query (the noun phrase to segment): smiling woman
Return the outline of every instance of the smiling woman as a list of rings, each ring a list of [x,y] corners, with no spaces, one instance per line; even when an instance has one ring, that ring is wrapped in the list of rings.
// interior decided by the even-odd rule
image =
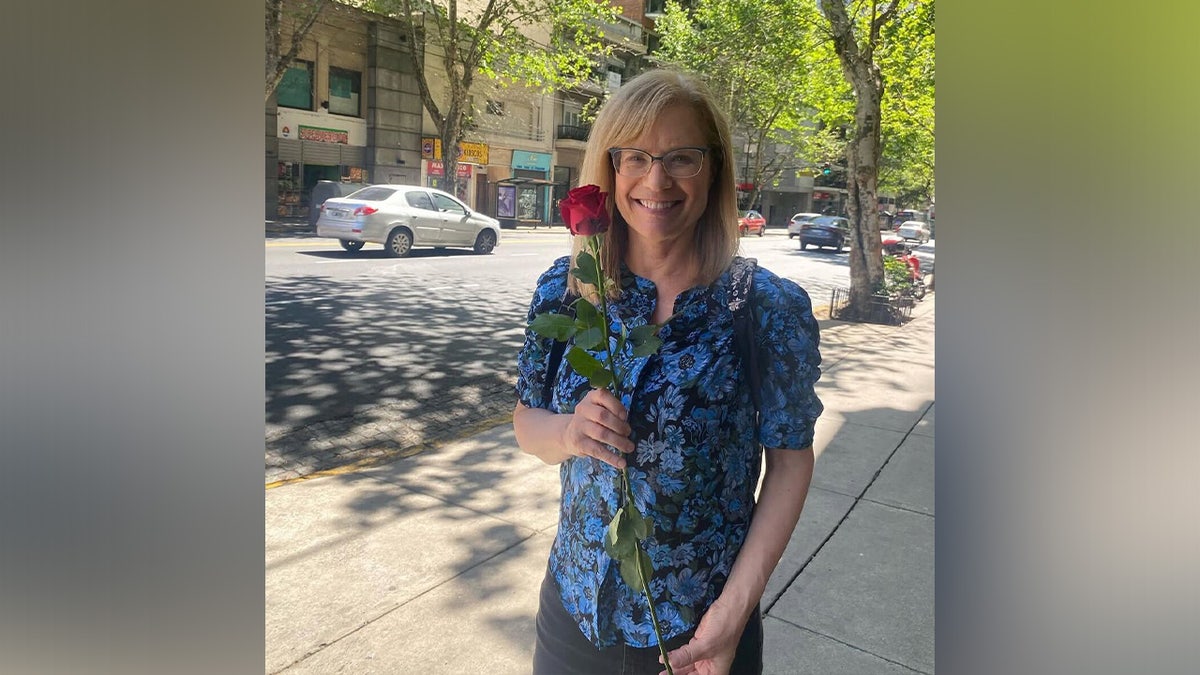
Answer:
[[[573,237],[571,255],[560,258],[539,278],[527,318],[577,312],[564,326],[595,320],[593,302],[616,338],[544,337],[530,328],[518,357],[517,403],[512,420],[522,450],[560,467],[563,506],[540,596],[533,667],[535,675],[564,673],[660,673],[660,648],[667,656],[666,672],[760,672],[763,663],[759,599],[799,517],[811,477],[813,428],[822,407],[813,390],[819,374],[818,330],[807,293],[796,284],[738,256],[739,225],[727,120],[707,87],[695,76],[662,69],[641,74],[620,88],[596,117],[582,165],[580,183],[594,186],[612,220],[598,246],[594,235]],[[645,559],[652,605],[629,581],[620,534],[614,544],[609,524],[639,512],[637,546]],[[617,395],[595,383],[592,362],[603,360],[626,386]],[[596,353],[589,358],[554,359],[556,338]],[[754,319],[754,338],[736,338],[735,306]],[[641,352],[631,337],[656,327],[659,349]],[[599,263],[591,275],[577,273],[582,252]],[[754,211],[747,223],[760,237],[766,222]],[[754,494],[765,461],[766,467],[757,509]]]

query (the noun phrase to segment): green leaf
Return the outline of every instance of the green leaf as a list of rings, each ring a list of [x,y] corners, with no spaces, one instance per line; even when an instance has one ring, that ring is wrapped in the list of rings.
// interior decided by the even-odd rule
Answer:
[[[618,510],[608,528],[605,539],[605,550],[612,558],[619,561],[629,557],[633,553],[633,549],[636,545],[636,539],[629,536],[624,525],[626,516],[624,508]]]
[[[598,280],[596,274],[596,264],[595,259],[591,254],[586,251],[580,251],[576,257],[575,263],[576,265],[570,272],[578,279],[585,284],[598,285]]]
[[[651,519],[643,515],[637,507],[632,502],[627,505],[628,512],[625,515],[630,532],[638,542],[647,538],[653,530],[653,523]]]
[[[626,584],[636,589],[643,590],[643,582],[648,583],[653,573],[652,563],[647,553],[638,546],[633,554],[620,559],[620,573]]]
[[[607,370],[599,360],[578,346],[574,346],[567,353],[565,358],[578,373],[588,378],[590,385],[595,388],[607,388],[613,381],[613,377],[611,372]]]
[[[604,318],[596,307],[586,300],[579,299],[575,306],[576,317],[575,322],[575,329],[577,334],[586,334],[586,337],[577,338],[577,344],[586,349],[608,348],[605,334],[606,324]]]
[[[574,304],[575,313],[577,320],[584,321],[592,325],[598,325],[603,322],[603,317],[598,308],[588,300],[580,298]]]
[[[583,349],[594,350],[602,348],[605,344],[605,335],[601,326],[592,326],[580,331],[576,333],[575,339],[575,344]]]
[[[634,345],[633,353],[635,357],[649,356],[655,353],[662,346],[662,341],[657,335],[662,326],[658,324],[647,324],[633,329],[629,335],[630,342]]]
[[[542,337],[551,338],[558,341],[566,341],[576,332],[575,321],[569,316],[549,312],[537,314],[529,326],[530,331]]]

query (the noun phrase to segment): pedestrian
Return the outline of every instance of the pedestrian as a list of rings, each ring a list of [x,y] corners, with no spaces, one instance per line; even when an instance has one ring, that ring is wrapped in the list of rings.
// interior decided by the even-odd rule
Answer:
[[[759,600],[800,516],[812,475],[814,423],[823,408],[813,389],[819,374],[818,328],[805,290],[738,256],[736,192],[728,121],[707,86],[694,75],[654,69],[623,85],[596,116],[579,179],[608,193],[612,222],[601,251],[610,280],[609,321],[630,328],[660,322],[662,346],[651,356],[617,355],[630,375],[631,391],[622,401],[605,389],[594,388],[565,360],[548,373],[552,341],[529,332],[520,353],[514,426],[520,449],[560,468],[562,491],[558,528],[540,593],[533,664],[534,675],[665,673],[643,591],[627,585],[604,547],[605,529],[619,506],[618,475],[625,466],[641,511],[653,519],[653,531],[644,543],[653,565],[650,587],[669,660],[676,673],[761,673],[763,639]],[[567,292],[587,297],[587,286],[568,272],[583,238],[576,236],[572,256],[561,257],[538,280],[529,315],[562,310]],[[739,352],[734,308],[741,276],[753,278],[746,304],[754,342]],[[764,457],[766,468],[756,505],[755,495]]]

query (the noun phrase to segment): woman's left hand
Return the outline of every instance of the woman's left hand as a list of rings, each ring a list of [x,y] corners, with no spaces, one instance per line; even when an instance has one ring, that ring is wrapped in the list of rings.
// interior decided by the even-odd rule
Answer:
[[[745,617],[734,616],[718,602],[710,606],[701,620],[691,641],[668,654],[674,675],[728,675],[733,662],[738,644],[745,626]],[[665,668],[658,675],[666,675]]]

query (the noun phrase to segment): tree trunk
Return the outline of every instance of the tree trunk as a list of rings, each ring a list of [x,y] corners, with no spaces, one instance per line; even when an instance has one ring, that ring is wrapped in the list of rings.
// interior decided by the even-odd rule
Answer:
[[[821,0],[821,10],[830,23],[832,41],[845,75],[855,91],[855,128],[846,149],[847,169],[847,215],[850,220],[853,240],[850,249],[850,315],[863,316],[869,311],[871,296],[882,284],[884,277],[878,219],[877,183],[881,149],[880,115],[883,90],[883,79],[880,69],[872,57],[879,38],[879,29],[896,10],[896,2],[878,12],[878,2],[871,5],[870,35],[861,46],[854,33],[854,27],[841,0]]]

